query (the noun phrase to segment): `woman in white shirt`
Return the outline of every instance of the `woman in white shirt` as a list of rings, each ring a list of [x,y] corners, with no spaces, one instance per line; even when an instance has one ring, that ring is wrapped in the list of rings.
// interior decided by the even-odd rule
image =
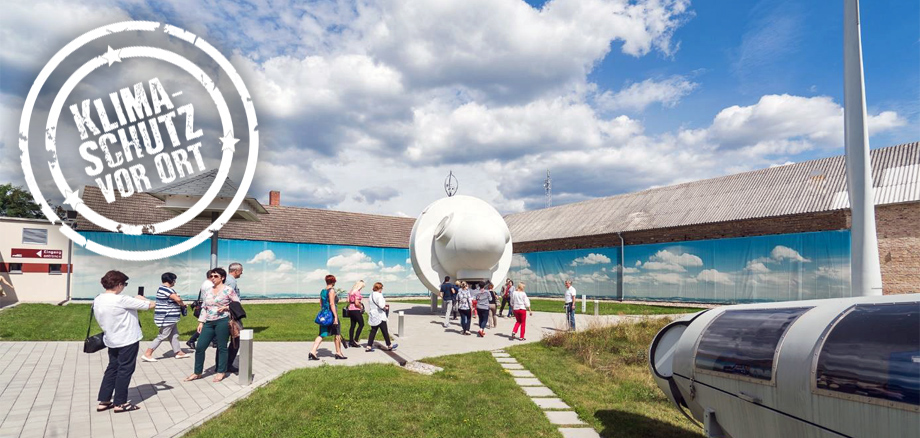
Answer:
[[[528,311],[532,317],[531,303],[524,290],[525,284],[520,282],[511,296],[511,304],[516,321],[511,336],[512,341],[515,337],[519,327],[520,327],[520,340],[524,341],[525,339],[526,318]]]
[[[155,308],[155,302],[140,296],[132,297],[120,295],[127,285],[128,276],[121,272],[112,270],[107,272],[100,280],[105,292],[97,296],[93,302],[93,313],[104,334],[103,340],[108,350],[109,363],[105,371],[98,396],[98,412],[113,408],[116,413],[138,410],[138,406],[128,402],[128,388],[135,368],[139,350],[139,343],[143,336],[137,314],[137,310],[149,310]]]
[[[383,296],[383,284],[377,281],[373,286],[370,298],[370,304],[366,305],[368,316],[368,323],[371,327],[365,351],[369,352],[373,351],[373,343],[378,329],[382,332],[386,345],[385,351],[392,351],[396,349],[398,344],[391,344],[387,325],[389,306]]]
[[[460,291],[457,296],[459,313],[460,313],[462,333],[464,335],[471,335],[470,331],[472,306],[472,298],[468,282],[462,282]]]

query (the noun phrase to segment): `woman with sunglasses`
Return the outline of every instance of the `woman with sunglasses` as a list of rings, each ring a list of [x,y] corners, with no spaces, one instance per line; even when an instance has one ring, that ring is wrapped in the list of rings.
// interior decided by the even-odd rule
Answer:
[[[213,382],[219,382],[225,378],[227,367],[227,347],[230,331],[229,323],[230,319],[229,305],[231,301],[240,302],[239,298],[234,289],[224,283],[227,275],[225,270],[218,267],[209,271],[208,276],[214,286],[208,293],[204,294],[197,332],[199,333],[195,354],[194,373],[184,380],[189,381],[200,379],[202,375],[206,350],[213,338],[217,338],[218,363]]]

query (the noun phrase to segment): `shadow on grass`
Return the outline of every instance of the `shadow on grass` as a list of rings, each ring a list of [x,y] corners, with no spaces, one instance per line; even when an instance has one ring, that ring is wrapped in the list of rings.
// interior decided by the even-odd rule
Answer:
[[[656,437],[689,438],[699,438],[701,435],[649,417],[629,412],[614,410],[600,410],[595,412],[595,416],[603,425],[603,430],[599,432],[602,437],[609,438],[633,438]]]

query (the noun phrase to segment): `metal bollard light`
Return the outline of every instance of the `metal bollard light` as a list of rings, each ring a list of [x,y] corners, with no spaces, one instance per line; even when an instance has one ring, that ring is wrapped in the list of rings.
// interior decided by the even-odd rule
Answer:
[[[595,299],[594,302],[594,314],[595,316],[599,316],[599,300]]]
[[[582,312],[583,314],[587,312],[587,295],[585,294],[583,294],[582,305]]]
[[[404,311],[399,311],[398,313],[397,311],[398,319],[397,336],[401,338],[405,337],[404,315],[405,317]]]
[[[253,329],[245,329],[240,332],[240,336],[239,340],[240,344],[239,349],[239,385],[250,385],[253,379]]]

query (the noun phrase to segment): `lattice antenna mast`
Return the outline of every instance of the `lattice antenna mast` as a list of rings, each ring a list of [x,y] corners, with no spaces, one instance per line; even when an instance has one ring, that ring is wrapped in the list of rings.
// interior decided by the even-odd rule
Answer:
[[[545,199],[545,208],[548,208],[552,206],[552,184],[550,172],[547,168],[546,177],[544,181]]]

